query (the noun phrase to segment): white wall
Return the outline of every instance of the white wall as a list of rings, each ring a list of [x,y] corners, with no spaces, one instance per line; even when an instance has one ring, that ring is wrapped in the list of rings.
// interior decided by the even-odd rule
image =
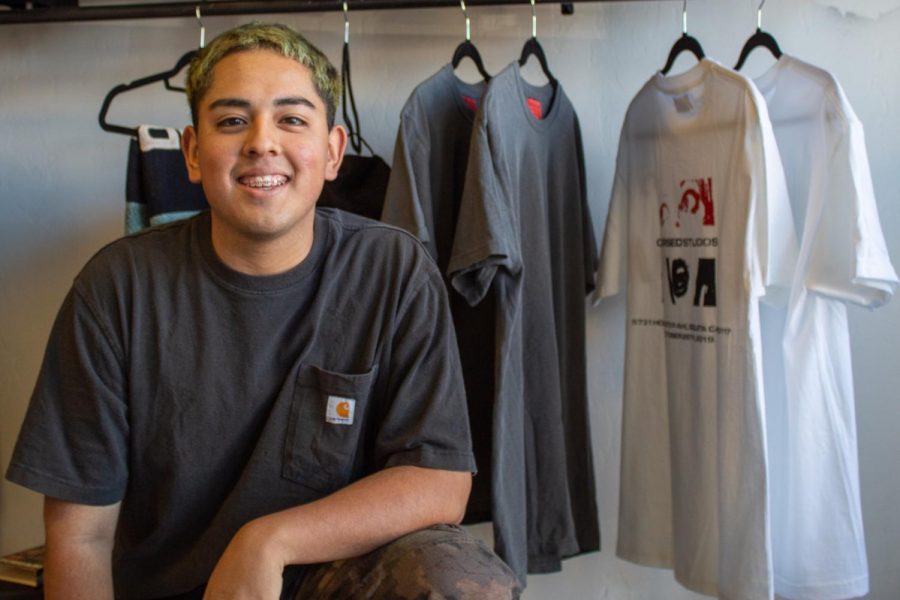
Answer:
[[[100,245],[118,236],[122,228],[127,138],[100,131],[96,119],[104,94],[116,84],[169,68],[184,51],[197,44],[197,27],[192,19],[175,20],[0,26],[0,458],[0,468],[5,470],[37,372],[53,317],[76,271]],[[642,83],[662,64],[681,27],[680,2],[577,3],[575,16],[562,17],[557,6],[538,7],[539,35],[552,68],[575,105],[584,131],[590,200],[596,234],[602,235],[619,127],[627,105]],[[900,74],[900,9],[872,19],[843,15],[822,0],[770,0],[765,9],[763,26],[777,37],[783,50],[835,72],[864,124],[881,218],[891,255],[900,262],[900,168]],[[590,394],[604,551],[566,561],[562,574],[532,576],[526,598],[699,599],[677,586],[669,572],[634,566],[615,558],[624,307],[615,300],[589,312],[588,342]],[[896,600],[900,595],[900,481],[895,474],[900,438],[895,432],[900,422],[900,370],[893,346],[900,327],[900,301],[874,312],[851,309],[863,503],[874,600]],[[413,87],[447,61],[464,32],[461,13],[453,8],[351,13],[353,68],[356,96],[366,137],[380,155],[390,161],[400,108]],[[689,28],[711,56],[732,65],[743,42],[755,26],[755,0],[691,0]],[[473,37],[492,73],[516,58],[530,30],[530,10],[523,7],[472,7]],[[40,497],[5,482],[0,485],[0,554],[41,541]],[[111,122],[183,125],[188,119],[183,97],[159,87],[122,96],[110,111]],[[298,28],[335,60],[339,58],[343,27],[340,13],[274,16]],[[208,37],[242,21],[238,18],[205,18]],[[759,49],[744,72],[760,73],[772,60]],[[897,0],[855,1],[856,6],[897,6]],[[673,72],[689,67],[694,59],[682,56]],[[533,60],[525,77],[540,83]]]

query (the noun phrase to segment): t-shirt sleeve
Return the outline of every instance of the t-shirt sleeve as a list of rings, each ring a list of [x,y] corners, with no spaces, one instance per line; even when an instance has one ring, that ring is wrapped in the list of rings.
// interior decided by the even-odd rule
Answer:
[[[626,130],[624,126],[620,138],[615,171],[598,268],[596,272],[596,285],[593,298],[594,305],[598,304],[602,299],[613,296],[625,289],[626,283],[628,228],[627,206],[628,198],[627,169],[627,149]]]
[[[797,260],[797,243],[787,186],[779,151],[764,99],[755,88],[750,88],[747,97],[747,152],[751,167],[751,212],[748,224],[747,251],[753,261],[751,292],[765,302],[774,305],[785,305],[788,299]]]
[[[503,168],[503,157],[499,155],[500,144],[495,140],[488,121],[484,116],[489,107],[484,103],[476,118],[472,136],[464,186],[448,272],[452,286],[474,307],[485,297],[498,270],[503,269],[516,276],[521,269],[521,259],[519,251],[518,212],[513,204],[515,200],[509,178]]]
[[[48,496],[72,502],[91,505],[108,505],[123,499],[127,481],[128,418],[126,405],[122,350],[113,343],[109,329],[102,326],[75,285],[65,299],[52,329],[41,369],[6,476],[9,480]]]
[[[863,127],[838,86],[836,96],[828,115],[826,134],[831,143],[829,161],[814,175],[821,179],[811,187],[824,195],[822,215],[812,237],[806,281],[807,288],[824,295],[870,308],[881,306],[890,300],[898,285],[898,278],[889,258],[878,214],[865,144]]]
[[[457,346],[444,285],[434,264],[422,264],[419,273],[419,283],[402,303],[393,336],[387,394],[388,404],[377,435],[375,446],[376,464],[386,467],[402,465],[412,465],[456,471],[475,472],[465,394]]]
[[[428,162],[428,145],[423,143],[412,118],[404,112],[401,118],[395,146],[392,168],[381,216],[381,221],[407,230],[425,244],[433,259],[437,259],[436,248],[433,237],[434,226],[430,200],[430,186]]]
[[[589,294],[595,290],[595,276],[598,266],[598,257],[597,248],[588,198],[582,135],[579,122],[576,116],[574,127],[578,161],[579,187],[581,199],[581,215],[583,255],[585,280],[584,285],[584,293]]]

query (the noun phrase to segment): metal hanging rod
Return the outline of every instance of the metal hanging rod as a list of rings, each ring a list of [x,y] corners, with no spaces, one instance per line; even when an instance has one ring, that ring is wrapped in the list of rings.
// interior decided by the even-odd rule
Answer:
[[[153,4],[129,4],[82,6],[33,6],[0,11],[0,25],[63,22],[194,17],[199,6],[204,17],[263,14],[342,11],[342,4],[333,0],[221,0],[200,2],[169,2]],[[448,7],[459,7],[458,0],[350,0],[348,4],[351,10],[406,9]],[[468,6],[509,5],[528,5],[522,0],[468,0]],[[553,4],[577,2],[604,2],[613,0],[559,0],[549,2],[545,0],[539,4]],[[0,0],[0,7],[5,3]]]

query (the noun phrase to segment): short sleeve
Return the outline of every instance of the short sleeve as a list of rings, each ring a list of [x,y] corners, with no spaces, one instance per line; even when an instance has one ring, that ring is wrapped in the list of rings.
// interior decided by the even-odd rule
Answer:
[[[465,394],[457,346],[445,288],[437,269],[431,262],[420,266],[420,282],[402,302],[397,323],[393,333],[387,394],[388,406],[377,435],[374,462],[379,468],[402,465],[412,465],[456,471],[475,472]]]
[[[127,481],[128,420],[121,349],[114,344],[75,285],[65,299],[52,329],[41,369],[7,473],[9,480],[48,496],[72,502],[93,505],[108,505],[123,499]]]
[[[425,244],[433,259],[437,260],[437,252],[434,240],[434,225],[428,189],[430,188],[427,145],[421,141],[413,122],[404,111],[401,118],[395,146],[392,168],[380,221],[406,229]]]
[[[584,293],[589,294],[595,290],[595,274],[598,267],[598,258],[596,242],[588,199],[582,134],[577,115],[574,120],[574,130],[578,164],[579,189],[581,200],[582,247],[584,266]]]
[[[626,130],[624,126],[620,138],[615,171],[598,267],[596,273],[596,284],[593,299],[595,305],[605,298],[613,296],[625,289],[626,283],[627,261],[628,223],[627,207],[628,197],[627,171],[628,167]]]
[[[518,214],[513,203],[515,199],[509,188],[510,184],[503,167],[503,157],[499,155],[499,144],[492,137],[492,132],[485,115],[490,103],[486,100],[478,113],[472,136],[464,186],[448,272],[452,286],[474,307],[485,297],[498,270],[502,269],[516,275],[521,269],[521,258],[519,250]]]
[[[891,299],[899,282],[888,254],[878,214],[865,144],[863,127],[837,87],[837,101],[829,112],[826,127],[826,136],[831,142],[831,152],[827,163],[813,175],[820,179],[810,187],[823,193],[823,208],[821,217],[812,235],[806,285],[811,290],[824,295],[870,308],[881,306]]]
[[[783,305],[787,302],[797,261],[797,243],[791,207],[783,168],[775,136],[764,99],[752,86],[747,96],[747,127],[748,137],[746,147],[750,164],[752,196],[747,239],[747,251],[754,265],[754,277],[752,293],[771,305]]]

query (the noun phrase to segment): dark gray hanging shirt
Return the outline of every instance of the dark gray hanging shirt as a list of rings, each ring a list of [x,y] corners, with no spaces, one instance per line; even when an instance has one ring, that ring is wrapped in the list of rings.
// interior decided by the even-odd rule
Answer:
[[[498,554],[524,579],[525,571],[536,573],[560,570],[562,557],[599,549],[599,530],[591,451],[585,365],[585,295],[592,290],[597,253],[585,190],[583,154],[578,119],[562,88],[534,87],[523,80],[516,62],[492,78],[476,118],[449,270],[454,287],[473,305],[492,290],[497,304],[496,354],[498,358],[494,415],[493,483],[494,527]]]
[[[402,109],[391,174],[381,218],[385,222],[401,227],[413,233],[425,244],[441,271],[445,273],[450,258],[464,182],[473,123],[477,107],[486,86],[483,82],[469,85],[456,77],[452,65],[448,64],[415,88]],[[492,294],[488,294],[477,306],[471,306],[447,281],[449,301],[459,347],[475,454],[480,474],[474,479],[465,519],[467,523],[491,520],[491,459],[494,394],[494,329],[495,309]]]

